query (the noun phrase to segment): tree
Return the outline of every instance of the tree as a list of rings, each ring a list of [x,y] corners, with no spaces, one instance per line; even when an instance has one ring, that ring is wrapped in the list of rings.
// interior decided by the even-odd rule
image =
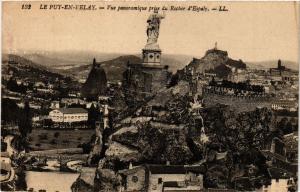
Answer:
[[[177,72],[176,74],[172,75],[170,82],[168,86],[168,87],[172,87],[178,84],[179,78],[179,76]]]
[[[29,102],[27,101],[25,101],[24,109],[21,110],[20,116],[19,125],[18,125],[20,133],[22,137],[22,138],[26,138],[28,133],[30,133],[32,130],[32,117],[30,109]]]
[[[7,88],[12,91],[17,92],[18,90],[18,85],[16,81],[17,80],[15,80],[12,78],[10,78],[7,84]]]
[[[27,90],[27,88],[23,83],[20,85],[18,85],[15,79],[12,78],[11,77],[7,83],[7,88],[12,91],[15,92],[17,92],[25,94]]]
[[[95,129],[95,122],[98,120],[99,116],[99,110],[96,110],[99,108],[95,108],[94,104],[92,104],[88,112],[88,126],[93,129]]]
[[[53,121],[50,119],[44,119],[43,122],[44,127],[50,127],[54,125]]]
[[[293,126],[291,122],[290,120],[289,123],[288,121],[284,129],[284,134],[288,134],[293,132]]]
[[[20,110],[15,101],[8,98],[4,98],[3,97],[2,102],[1,111],[2,109],[1,118],[3,123],[17,123],[19,116]]]
[[[282,130],[284,130],[288,121],[289,120],[285,117],[283,118],[282,118],[280,122],[278,124],[278,128]]]

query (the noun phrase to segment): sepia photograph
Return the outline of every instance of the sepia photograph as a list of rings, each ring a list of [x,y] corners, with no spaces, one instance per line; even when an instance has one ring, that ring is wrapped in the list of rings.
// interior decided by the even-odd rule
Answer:
[[[298,191],[299,42],[300,32],[299,1],[250,2],[226,1],[93,1],[1,1],[2,12],[1,87],[1,191],[56,192],[293,192]]]

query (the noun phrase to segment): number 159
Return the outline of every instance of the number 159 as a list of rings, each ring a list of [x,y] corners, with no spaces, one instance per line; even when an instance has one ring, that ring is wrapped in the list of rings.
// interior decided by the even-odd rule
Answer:
[[[31,9],[31,4],[23,4],[22,7],[22,9]]]

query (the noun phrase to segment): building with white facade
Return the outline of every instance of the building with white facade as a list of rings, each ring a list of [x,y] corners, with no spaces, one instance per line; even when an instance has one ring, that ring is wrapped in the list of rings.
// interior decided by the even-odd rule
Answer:
[[[298,107],[298,105],[297,100],[277,100],[272,102],[272,109],[275,110],[281,110],[285,109],[289,111],[297,111]]]
[[[53,122],[62,123],[67,123],[78,122],[87,121],[88,119],[88,112],[86,109],[80,108],[62,108],[58,109],[55,109],[51,111],[50,110],[49,117]]]

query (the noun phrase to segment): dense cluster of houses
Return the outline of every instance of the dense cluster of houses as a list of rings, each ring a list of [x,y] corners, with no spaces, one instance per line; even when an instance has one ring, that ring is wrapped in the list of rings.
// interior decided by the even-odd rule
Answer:
[[[212,72],[196,72],[196,69],[192,68],[186,68],[178,71],[179,78],[188,81],[190,85],[190,90],[191,94],[196,94],[204,97],[208,94],[208,100],[216,100],[217,103],[221,98],[230,97],[230,102],[234,97],[238,97],[242,99],[253,98],[257,100],[257,105],[267,107],[277,111],[288,111],[293,112],[298,111],[298,99],[297,95],[298,85],[298,72],[294,70],[289,69],[282,65],[279,59],[277,68],[272,68],[268,70],[245,68],[238,68],[229,66],[232,71],[225,79],[218,77],[216,73]],[[260,99],[267,100],[267,103],[262,104]],[[251,100],[252,105],[255,105],[254,100]],[[225,99],[224,103],[226,103],[228,99]],[[218,99],[214,99],[215,96]]]

